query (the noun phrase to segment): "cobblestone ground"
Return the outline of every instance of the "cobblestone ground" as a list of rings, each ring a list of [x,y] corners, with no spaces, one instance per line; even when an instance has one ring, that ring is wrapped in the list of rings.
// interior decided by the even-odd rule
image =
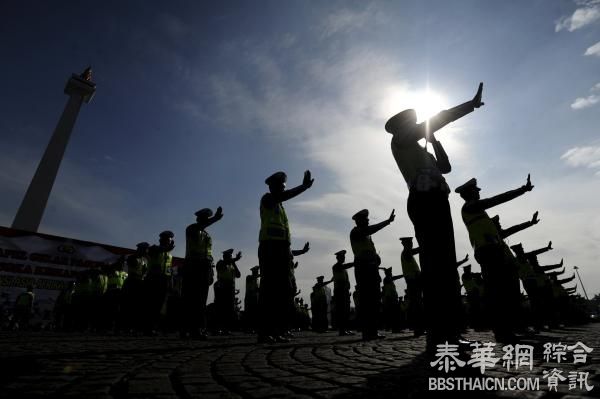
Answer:
[[[484,377],[538,377],[541,383],[538,391],[433,392],[428,390],[428,378],[448,376],[482,377],[481,371],[468,365],[446,374],[431,366],[424,353],[425,338],[413,338],[409,333],[389,334],[385,340],[362,342],[354,337],[339,337],[334,333],[317,334],[309,332],[299,334],[290,344],[256,344],[256,337],[240,333],[229,337],[212,337],[207,341],[184,341],[173,335],[154,337],[102,336],[54,333],[0,333],[0,398],[40,397],[97,399],[102,398],[288,398],[388,398],[446,396],[549,398],[600,397],[600,323],[545,332],[525,340],[526,344],[535,345],[535,363],[532,371],[505,371],[500,362],[493,368],[485,371]],[[542,345],[547,342],[560,342],[571,345],[578,341],[594,349],[584,364],[573,364],[573,359],[568,357],[560,364],[544,362]],[[549,391],[542,371],[558,367],[566,377],[570,371],[589,372],[588,385],[596,385],[591,391],[569,388],[568,379],[559,384],[556,392]],[[467,337],[485,342],[492,341],[491,333],[468,332]],[[497,355],[502,356],[503,352],[498,348]]]

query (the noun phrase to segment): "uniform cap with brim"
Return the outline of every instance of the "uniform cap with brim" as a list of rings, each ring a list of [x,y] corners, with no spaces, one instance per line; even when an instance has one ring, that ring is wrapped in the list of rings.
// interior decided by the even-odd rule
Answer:
[[[213,214],[212,210],[208,208],[204,208],[200,210],[196,212],[195,211],[195,216],[199,217],[200,218],[208,218],[212,216]]]
[[[357,220],[367,218],[369,215],[369,211],[366,209],[362,209],[362,210],[358,212],[352,216],[352,219],[356,221]]]
[[[385,126],[385,130],[389,133],[393,133],[392,128],[395,125],[401,125],[406,123],[410,120],[414,120],[415,110],[413,109],[406,109],[393,116],[386,122]]]
[[[341,250],[337,252],[334,255],[338,256],[345,255],[347,251],[345,250]]]
[[[316,278],[319,282],[320,281],[324,280],[324,276],[319,276]]]
[[[408,243],[412,243],[413,237],[400,237],[400,240],[403,244]]]
[[[282,171],[278,171],[270,176],[266,179],[265,178],[265,183],[270,186],[274,184],[285,183],[287,179],[287,175],[283,172]]]
[[[147,248],[151,245],[149,243],[145,242],[141,242],[135,245],[137,246],[135,247],[140,248]]]
[[[162,237],[172,238],[174,237],[174,233],[171,231],[167,230],[162,232],[159,234],[159,237],[164,238]]]
[[[259,270],[260,266],[258,265],[254,266],[249,269],[252,271]]]
[[[496,215],[492,217],[491,220],[496,224],[498,224],[500,219],[500,216],[498,215]]]
[[[392,267],[387,267],[389,268],[384,268],[384,271],[387,273],[391,273],[392,271]]]
[[[232,249],[228,249],[224,251],[223,252],[224,255],[228,254],[230,255],[232,254],[234,250]]]
[[[468,189],[475,188],[477,188],[477,180],[474,177],[467,181],[467,182],[460,186],[455,189],[455,192],[459,194]]]

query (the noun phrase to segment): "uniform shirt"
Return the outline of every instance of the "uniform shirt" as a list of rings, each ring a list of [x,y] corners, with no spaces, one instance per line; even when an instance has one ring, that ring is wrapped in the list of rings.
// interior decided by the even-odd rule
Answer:
[[[344,263],[337,263],[332,267],[333,273],[334,287],[334,291],[350,291],[350,284],[348,275],[347,271],[344,267]]]

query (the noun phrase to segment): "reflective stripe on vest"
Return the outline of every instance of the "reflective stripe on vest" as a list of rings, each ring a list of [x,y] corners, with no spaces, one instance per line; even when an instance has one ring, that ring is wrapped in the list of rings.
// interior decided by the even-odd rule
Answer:
[[[284,241],[290,241],[290,233],[288,219],[284,208],[281,203],[277,203],[274,208],[268,208],[263,206],[261,201],[260,211],[261,221],[261,226],[259,236],[259,241],[269,241],[273,240]]]
[[[172,259],[172,254],[165,252],[159,252],[149,256],[148,261],[148,274],[171,275]]]
[[[203,230],[195,231],[192,236],[186,238],[186,253],[185,257],[188,258],[203,259],[212,258],[212,240],[210,236],[207,232]]]
[[[415,256],[402,254],[401,257],[401,263],[403,274],[406,278],[413,278],[419,275],[420,271],[419,266],[414,257]]]
[[[120,289],[123,287],[124,281],[127,275],[125,272],[121,271],[116,271],[115,273],[108,276],[107,287],[109,289]]]
[[[467,228],[471,244],[474,250],[478,249],[490,244],[496,244],[501,242],[498,232],[494,224],[485,211],[481,211],[473,213],[465,211],[466,203],[461,210],[462,218]]]

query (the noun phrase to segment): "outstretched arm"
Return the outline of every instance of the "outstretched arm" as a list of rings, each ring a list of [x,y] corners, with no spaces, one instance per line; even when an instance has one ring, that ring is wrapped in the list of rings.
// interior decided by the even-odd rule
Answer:
[[[392,210],[390,217],[386,220],[382,222],[373,225],[365,226],[367,227],[357,229],[359,232],[366,236],[374,234],[380,230],[387,226],[393,222],[395,218],[395,210]]]
[[[353,267],[354,267],[354,262],[351,262],[343,264],[343,269],[349,269]]]
[[[291,251],[293,256],[303,255],[304,254],[308,252],[310,248],[309,243],[310,242],[306,242],[303,248],[299,250],[293,250]]]
[[[392,281],[394,281],[399,279],[404,278],[404,275],[397,275],[392,277]]]
[[[545,247],[529,252],[524,253],[528,256],[537,256],[548,251],[552,250],[552,242],[550,241],[547,247]]]
[[[537,210],[534,214],[532,219],[528,221],[518,224],[506,229],[503,229],[500,234],[502,238],[506,238],[516,233],[532,226],[538,223],[539,219],[537,218],[538,214]]]
[[[528,175],[526,184],[517,189],[508,191],[490,198],[467,202],[465,205],[465,210],[469,212],[479,212],[501,204],[507,202],[520,196],[527,192],[532,190],[534,186],[530,183],[530,176]]]
[[[302,184],[298,186],[288,190],[286,190],[281,193],[272,193],[272,197],[274,201],[278,203],[286,201],[295,197],[305,191],[312,186],[314,180],[311,176],[310,170],[305,171],[305,172]]]
[[[456,266],[457,268],[461,266],[463,264],[467,262],[469,258],[469,255],[467,254],[464,259],[461,260],[457,262]]]

